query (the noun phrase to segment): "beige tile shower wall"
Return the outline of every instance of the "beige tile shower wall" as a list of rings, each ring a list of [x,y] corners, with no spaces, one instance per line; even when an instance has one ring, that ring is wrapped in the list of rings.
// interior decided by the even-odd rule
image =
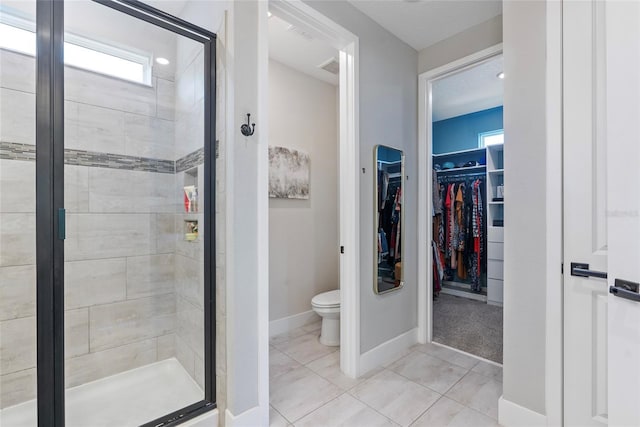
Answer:
[[[175,197],[175,176],[168,174],[65,165],[65,206],[68,211],[65,274],[65,325],[67,386],[71,387],[160,360],[176,356],[175,334],[179,310],[185,307],[176,297],[175,278],[176,253],[176,209],[181,199]],[[0,409],[35,398],[35,162],[0,159]],[[153,87],[145,87],[67,67],[65,111],[66,148],[174,160],[174,81],[154,77]],[[35,144],[35,82],[33,57],[2,51],[0,55],[0,141],[28,144]],[[192,319],[185,310],[184,325]]]
[[[203,272],[204,258],[204,248],[202,236],[205,231],[202,214],[204,207],[204,167],[200,164],[197,169],[199,196],[197,213],[186,213],[183,205],[175,207],[175,229],[184,231],[184,220],[197,220],[200,237],[195,241],[187,241],[181,236],[177,239],[175,248],[176,294],[176,356],[192,378],[204,389],[204,276]],[[180,158],[202,148],[204,137],[204,87],[202,78],[204,74],[203,48],[194,48],[192,43],[185,41],[178,41],[175,87],[175,158]],[[176,194],[181,200],[186,176],[186,172],[179,172],[175,174],[176,182]]]
[[[153,83],[151,87],[135,84],[66,66],[65,71],[65,148],[174,160],[174,82],[169,79],[153,76]],[[0,140],[7,142],[35,144],[35,61],[33,57],[3,50],[0,59]]]

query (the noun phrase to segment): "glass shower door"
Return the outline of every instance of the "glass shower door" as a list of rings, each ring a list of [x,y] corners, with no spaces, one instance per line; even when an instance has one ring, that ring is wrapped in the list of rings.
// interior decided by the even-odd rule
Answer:
[[[172,27],[148,22],[119,2],[65,1],[64,156],[64,186],[66,215],[64,315],[67,328],[65,351],[66,416],[67,426],[138,425],[161,419],[168,414],[207,400],[205,374],[208,359],[211,370],[212,353],[206,349],[211,326],[206,324],[208,292],[214,287],[205,258],[208,225],[213,223],[213,211],[207,202],[213,191],[208,182],[211,134],[204,101],[210,97],[205,87],[206,63],[210,58],[206,44]]]
[[[36,172],[35,156],[36,130],[36,86],[35,1],[12,1],[0,0],[0,7],[0,422],[0,426],[31,425],[35,419],[37,407],[36,394],[36,318],[36,194],[35,190]]]

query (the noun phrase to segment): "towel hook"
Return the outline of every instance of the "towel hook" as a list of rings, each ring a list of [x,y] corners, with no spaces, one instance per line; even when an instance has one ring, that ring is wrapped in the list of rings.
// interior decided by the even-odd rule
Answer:
[[[242,125],[241,128],[241,133],[245,136],[250,136],[254,134],[255,130],[255,124],[254,122],[251,126],[250,123],[250,114],[247,114],[247,123]]]

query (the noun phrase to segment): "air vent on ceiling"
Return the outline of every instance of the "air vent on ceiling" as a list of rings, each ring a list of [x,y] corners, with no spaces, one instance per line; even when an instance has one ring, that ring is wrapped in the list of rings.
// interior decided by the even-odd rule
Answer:
[[[327,61],[319,65],[318,68],[320,68],[330,73],[337,75],[339,74],[339,62],[334,58],[332,58]]]
[[[289,25],[289,26],[286,31],[289,31],[299,36],[300,36],[308,41],[312,41],[313,40],[313,36],[309,33],[299,28],[294,25]]]

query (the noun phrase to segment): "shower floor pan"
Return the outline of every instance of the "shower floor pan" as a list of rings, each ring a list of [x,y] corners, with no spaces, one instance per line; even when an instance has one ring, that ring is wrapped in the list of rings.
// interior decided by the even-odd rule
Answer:
[[[71,388],[66,391],[66,427],[138,426],[189,405],[204,399],[204,392],[175,358],[171,358],[85,384]],[[36,408],[36,401],[33,400],[0,410],[0,427],[32,427],[37,425]]]

